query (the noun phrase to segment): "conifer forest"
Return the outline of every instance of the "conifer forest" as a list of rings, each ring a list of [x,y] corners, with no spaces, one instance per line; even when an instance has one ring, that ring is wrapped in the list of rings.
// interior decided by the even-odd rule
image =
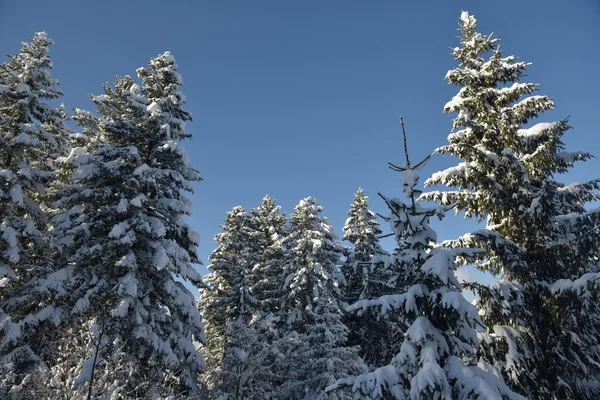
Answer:
[[[329,400],[383,399],[408,400],[491,400],[600,399],[600,209],[593,203],[600,198],[600,178],[578,183],[560,182],[561,175],[596,155],[566,148],[562,138],[572,129],[567,119],[547,119],[555,104],[527,74],[529,63],[504,51],[498,36],[479,31],[475,17],[464,10],[458,18],[459,38],[447,37],[455,67],[444,76],[456,95],[441,101],[448,116],[448,142],[433,144],[430,157],[416,158],[410,153],[411,118],[407,113],[398,130],[403,145],[388,166],[401,181],[395,192],[368,197],[357,182],[344,227],[333,227],[316,198],[301,198],[293,210],[283,210],[269,194],[257,200],[255,208],[235,207],[225,214],[208,261],[198,257],[199,236],[189,222],[194,185],[205,177],[191,163],[184,149],[192,134],[186,124],[191,118],[181,88],[183,81],[173,54],[167,51],[152,58],[142,67],[93,92],[89,109],[66,110],[61,104],[62,93],[52,72],[52,41],[44,31],[36,34],[0,63],[0,400],[92,399]],[[431,223],[453,212],[482,223],[478,229],[449,240],[439,241]],[[468,264],[495,277],[494,283],[459,281],[455,271]],[[421,176],[426,162],[445,153],[457,159],[455,165],[428,176]],[[371,211],[371,201],[388,205],[384,216]],[[392,250],[380,244],[388,231],[395,242]],[[196,268],[203,260],[209,271],[204,277]],[[464,297],[466,289],[476,294],[473,302]]]

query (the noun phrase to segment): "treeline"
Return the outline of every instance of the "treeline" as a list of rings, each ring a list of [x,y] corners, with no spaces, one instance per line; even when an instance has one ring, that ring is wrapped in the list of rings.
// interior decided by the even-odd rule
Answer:
[[[269,195],[254,209],[233,208],[225,217],[204,279],[196,272],[198,236],[183,220],[192,210],[185,194],[200,177],[180,144],[190,136],[184,123],[192,118],[183,107],[182,80],[173,57],[165,52],[137,71],[137,78],[118,77],[113,86],[105,85],[102,95],[91,96],[96,113],[76,109],[72,117],[47,102],[62,96],[50,74],[49,39],[41,32],[0,66],[0,187],[2,230],[0,245],[0,397],[18,399],[133,398],[297,399],[600,399],[599,236],[600,210],[587,207],[598,198],[600,179],[566,185],[555,179],[592,154],[566,151],[561,137],[570,129],[567,121],[535,122],[555,105],[548,96],[534,94],[538,85],[521,81],[529,64],[502,54],[496,36],[478,33],[476,19],[464,11],[460,19],[460,45],[451,51],[458,65],[445,78],[460,89],[442,111],[456,114],[447,144],[436,149],[433,154],[449,154],[461,160],[457,166],[433,174],[423,184],[442,188],[425,192],[419,189],[419,171],[432,156],[414,162],[405,143],[402,163],[388,165],[400,175],[402,199],[380,194],[390,213],[384,218],[397,242],[391,254],[379,245],[382,230],[361,189],[356,193],[343,228],[345,248],[314,198],[304,198],[287,216]],[[456,211],[486,224],[482,229],[439,243],[429,219],[442,217]],[[456,268],[469,264],[498,278],[493,284],[458,282]],[[461,293],[465,287],[477,293],[476,304],[469,303]],[[198,303],[181,281],[197,287],[201,294]],[[78,124],[75,132],[65,123],[70,117]]]

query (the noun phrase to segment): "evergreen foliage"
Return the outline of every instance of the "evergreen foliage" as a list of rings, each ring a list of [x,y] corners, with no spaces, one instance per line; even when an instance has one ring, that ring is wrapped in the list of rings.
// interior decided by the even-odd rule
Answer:
[[[342,322],[341,298],[344,279],[339,269],[340,259],[343,248],[337,241],[337,235],[327,219],[320,216],[323,209],[313,197],[301,200],[290,217],[290,227],[286,241],[287,255],[286,274],[284,290],[284,308],[287,315],[288,341],[295,344],[286,356],[287,374],[288,379],[284,388],[284,398],[295,399],[335,399],[338,394],[324,394],[325,387],[338,379],[359,372],[364,368],[358,355],[359,347],[345,347],[349,329]]]
[[[55,159],[65,153],[69,130],[65,124],[66,116],[61,105],[57,109],[46,101],[58,100],[62,95],[57,82],[51,75],[52,62],[49,55],[49,48],[53,43],[44,32],[37,32],[30,43],[22,43],[21,50],[0,65],[0,217],[1,221],[0,248],[0,397],[8,396],[8,390],[15,395],[28,386],[35,375],[44,371],[46,367],[44,360],[51,351],[45,330],[52,330],[53,314],[51,310],[53,306],[52,292],[44,282],[44,277],[53,271],[51,252],[47,236],[48,204],[51,200],[52,189],[56,186]]]
[[[204,317],[208,342],[205,353],[208,367],[203,379],[211,392],[211,398],[228,399],[262,399],[275,398],[282,382],[281,372],[277,371],[280,318],[280,297],[283,280],[283,250],[281,242],[285,234],[285,216],[281,214],[273,199],[267,195],[260,206],[248,213],[241,207],[236,207],[227,214],[221,233],[216,236],[218,246],[210,257],[209,274],[206,280],[210,287],[202,292],[198,305]]]
[[[382,232],[373,212],[369,210],[368,199],[363,190],[359,188],[350,207],[347,220],[343,228],[344,234],[343,239],[352,243],[353,247],[348,253],[341,269],[346,282],[344,293],[344,301],[351,305],[359,300],[375,298],[393,293],[394,287],[393,283],[394,271],[385,262],[388,258],[389,254],[380,246],[378,237]],[[350,328],[349,346],[361,345],[361,357],[369,364],[377,367],[387,364],[395,354],[394,350],[401,340],[402,330],[390,319],[388,313],[383,317],[378,313],[366,310],[359,313],[347,313],[344,317],[344,323]]]
[[[360,376],[343,379],[327,388],[330,392],[349,387],[357,398],[436,399],[474,398],[517,399],[523,398],[511,392],[501,379],[493,374],[478,367],[474,351],[478,345],[476,327],[483,326],[475,307],[461,295],[461,286],[455,275],[457,257],[470,258],[480,250],[474,249],[451,249],[435,245],[438,236],[429,224],[430,218],[436,216],[441,219],[452,206],[423,207],[416,201],[421,191],[415,188],[419,179],[416,171],[425,165],[429,157],[417,164],[412,164],[409,158],[405,140],[406,163],[400,166],[390,164],[390,168],[401,172],[402,190],[408,201],[382,196],[390,210],[389,223],[403,251],[397,255],[405,267],[406,291],[369,300],[361,300],[349,307],[348,312],[377,306],[383,316],[391,309],[398,312],[398,325],[408,327],[399,351],[389,364]]]
[[[252,267],[253,284],[251,292],[258,303],[258,308],[265,318],[268,314],[279,315],[281,308],[281,300],[284,277],[284,266],[286,254],[283,244],[287,234],[287,218],[280,210],[280,206],[276,205],[274,199],[267,195],[263,199],[261,204],[256,208],[250,210],[250,224],[252,231],[251,237],[255,251]]]
[[[478,33],[476,19],[464,11],[461,16],[461,46],[454,49],[453,56],[460,65],[446,74],[448,82],[461,87],[458,93],[444,108],[444,112],[457,112],[448,144],[437,149],[436,153],[453,155],[463,161],[458,165],[435,174],[425,183],[450,186],[457,190],[431,192],[424,198],[440,200],[444,204],[455,204],[466,216],[486,220],[486,228],[453,242],[452,246],[463,247],[482,246],[489,250],[478,264],[479,268],[500,275],[500,281],[492,285],[472,285],[479,295],[478,307],[489,330],[482,347],[481,356],[503,375],[513,388],[535,399],[558,398],[592,399],[600,396],[598,337],[598,299],[597,264],[600,237],[597,233],[600,210],[588,210],[585,204],[598,199],[599,180],[566,185],[554,179],[555,175],[568,172],[576,161],[585,161],[592,157],[588,152],[565,152],[562,137],[570,128],[567,121],[533,123],[537,117],[554,107],[553,101],[545,95],[533,95],[538,85],[521,81],[529,64],[504,55],[498,46],[499,38]]]
[[[65,262],[52,278],[63,289],[55,295],[62,305],[60,312],[65,324],[60,346],[66,349],[85,338],[89,338],[81,353],[67,352],[70,356],[53,360],[51,379],[73,389],[74,393],[89,393],[96,397],[125,398],[181,396],[195,397],[200,393],[197,378],[205,364],[193,341],[204,341],[202,323],[193,296],[175,277],[202,286],[202,279],[192,264],[199,263],[196,247],[200,238],[183,219],[191,213],[191,203],[183,194],[192,191],[192,182],[201,180],[198,172],[191,166],[180,141],[191,136],[185,130],[185,122],[191,120],[191,115],[182,108],[185,98],[179,89],[182,81],[173,57],[167,52],[151,60],[148,67],[138,69],[141,86],[128,76],[116,79],[115,88],[105,85],[103,95],[92,96],[99,116],[76,109],[76,120],[84,129],[83,147],[76,147],[60,162],[72,175],[72,184],[60,191],[56,206],[63,211],[53,218],[55,242],[61,246]]]

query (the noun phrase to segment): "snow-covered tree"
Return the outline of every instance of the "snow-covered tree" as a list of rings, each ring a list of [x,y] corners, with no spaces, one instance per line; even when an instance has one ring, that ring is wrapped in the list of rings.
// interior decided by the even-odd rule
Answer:
[[[337,241],[337,235],[327,219],[318,215],[323,211],[315,199],[310,197],[300,201],[290,217],[290,227],[286,241],[287,255],[286,274],[283,297],[288,329],[287,340],[295,344],[287,355],[285,362],[288,379],[285,385],[285,398],[294,399],[340,398],[323,392],[325,387],[337,379],[350,375],[362,370],[362,362],[358,355],[359,347],[346,347],[348,328],[342,323],[341,298],[341,286],[345,283],[338,267],[343,248]]]
[[[1,234],[0,239],[0,397],[7,396],[6,390],[17,396],[20,389],[27,386],[34,375],[40,374],[45,368],[44,360],[51,350],[40,325],[44,325],[51,317],[46,308],[53,303],[52,294],[46,290],[44,277],[53,270],[52,258],[47,238],[48,204],[54,183],[53,167],[55,159],[65,153],[67,139],[70,132],[65,123],[66,116],[61,105],[58,109],[45,101],[59,99],[62,95],[58,83],[51,75],[52,63],[49,54],[49,48],[53,43],[43,31],[35,34],[31,42],[23,43],[19,52],[0,65],[0,203]]]
[[[346,281],[345,292],[345,299],[350,303],[359,300],[372,298],[389,288],[389,273],[378,265],[371,262],[376,255],[387,255],[380,245],[378,237],[382,232],[373,212],[369,210],[368,199],[361,188],[359,188],[350,207],[347,220],[343,228],[344,234],[343,239],[352,243],[353,247],[349,252],[341,269]]]
[[[215,239],[218,245],[211,255],[209,268],[211,272],[206,279],[209,287],[203,290],[198,304],[204,318],[208,343],[206,349],[207,371],[203,378],[211,393],[211,398],[228,399],[265,399],[274,398],[279,386],[272,377],[276,374],[273,368],[276,358],[274,354],[276,336],[270,330],[275,327],[274,319],[280,299],[275,297],[277,288],[269,279],[281,279],[281,272],[276,272],[278,263],[280,271],[282,261],[269,258],[281,254],[281,244],[276,232],[282,233],[285,222],[271,198],[266,197],[261,205],[249,214],[241,207],[236,207],[226,215],[226,219]]]
[[[252,321],[258,340],[262,347],[258,349],[262,352],[263,368],[260,378],[268,389],[273,398],[280,398],[282,385],[286,378],[284,372],[280,366],[289,344],[286,340],[286,332],[285,325],[286,319],[282,301],[284,281],[284,268],[286,260],[286,250],[284,246],[287,233],[287,217],[280,212],[280,208],[271,197],[266,195],[258,207],[250,210],[251,220],[250,220],[253,255],[251,278],[252,285],[251,292],[256,301],[256,312]]]
[[[251,291],[258,303],[257,307],[265,317],[269,312],[277,316],[281,310],[281,300],[284,275],[285,251],[283,245],[286,235],[286,225],[287,219],[285,214],[281,213],[280,208],[270,196],[266,195],[258,207],[250,210],[250,225],[252,230],[251,239],[255,250],[252,268],[252,280],[253,284]]]
[[[405,265],[406,275],[406,291],[369,300],[361,300],[349,307],[348,312],[374,307],[382,314],[395,309],[399,319],[398,323],[408,327],[399,351],[389,364],[359,376],[343,379],[328,387],[328,391],[334,393],[338,390],[350,387],[356,398],[381,399],[385,398],[406,399],[473,399],[477,398],[496,399],[518,399],[522,397],[511,392],[500,377],[478,367],[474,350],[478,345],[476,328],[482,325],[476,308],[462,296],[460,284],[455,275],[457,257],[470,257],[479,250],[465,249],[451,249],[435,245],[436,234],[429,224],[430,218],[436,216],[440,218],[453,206],[424,207],[416,201],[420,193],[415,187],[418,183],[418,175],[416,171],[425,165],[429,157],[417,164],[411,164],[405,142],[406,163],[400,166],[390,165],[395,170],[401,172],[402,190],[408,201],[382,196],[390,209],[389,220],[392,229],[403,251],[397,255]]]
[[[88,141],[85,146],[73,148],[69,156],[61,160],[63,167],[72,172],[72,184],[61,190],[55,206],[63,211],[52,219],[55,242],[62,246],[65,263],[54,275],[53,282],[61,282],[62,291],[54,295],[59,305],[50,312],[65,320],[60,346],[64,353],[51,364],[52,382],[71,388],[75,395],[89,392],[93,397],[120,398],[166,398],[170,396],[193,398],[199,394],[198,376],[205,363],[193,342],[205,340],[202,324],[193,296],[180,280],[187,281],[199,287],[203,285],[200,275],[192,264],[200,262],[197,255],[198,236],[183,219],[191,213],[191,204],[183,192],[193,192],[192,183],[200,180],[199,172],[191,165],[180,141],[190,137],[185,125],[192,117],[183,107],[185,98],[180,91],[182,80],[173,56],[167,52],[151,60],[148,67],[138,69],[141,86],[128,76],[116,79],[115,88],[105,85],[103,95],[92,96],[99,116],[76,109],[76,119]],[[73,349],[75,343],[87,342],[87,348]]]
[[[348,391],[342,391],[334,393],[327,393],[323,390],[328,386],[335,383],[337,379],[362,373],[366,369],[358,356],[358,347],[346,345],[349,332],[349,330],[342,321],[341,312],[334,296],[322,289],[318,298],[314,298],[314,308],[307,309],[306,314],[304,333],[298,336],[300,344],[295,351],[292,358],[294,364],[285,393],[285,398],[296,399],[325,399],[332,400],[353,399],[353,394]]]
[[[327,218],[320,216],[323,210],[322,206],[318,205],[314,198],[309,197],[301,200],[290,217],[290,225],[285,244],[288,250],[285,271],[284,302],[286,310],[290,313],[289,324],[301,323],[305,316],[305,310],[314,308],[314,299],[318,298],[321,289],[325,288],[337,298],[341,298],[342,294],[341,288],[345,283],[344,278],[339,268],[343,248],[338,242],[338,237]]]
[[[207,345],[204,354],[207,364],[207,370],[203,379],[214,398],[222,397],[238,399],[237,393],[241,384],[241,367],[243,352],[242,340],[252,340],[247,324],[251,320],[254,300],[249,292],[251,284],[249,280],[249,220],[249,216],[242,207],[234,207],[226,216],[225,223],[221,226],[222,232],[215,236],[218,245],[209,258],[210,262],[208,268],[211,273],[205,278],[208,288],[202,290],[198,304],[202,314],[206,331]]]
[[[488,250],[478,263],[479,268],[499,275],[500,281],[490,285],[472,284],[479,297],[478,306],[489,331],[484,337],[480,355],[506,378],[511,387],[535,399],[560,398],[596,399],[600,396],[600,363],[598,303],[597,263],[600,240],[597,230],[600,219],[600,209],[588,210],[585,203],[598,199],[599,180],[566,185],[554,179],[555,175],[569,171],[575,162],[588,160],[592,156],[584,152],[567,152],[561,138],[570,128],[566,121],[552,122],[534,122],[539,115],[555,106],[553,101],[545,95],[533,95],[538,85],[521,81],[529,64],[502,54],[496,36],[479,34],[475,18],[464,11],[461,16],[461,44],[453,50],[453,55],[460,65],[446,74],[447,81],[460,87],[458,94],[444,106],[444,111],[459,113],[453,121],[453,131],[448,138],[449,144],[436,149],[437,153],[447,153],[462,160],[457,166],[434,174],[425,184],[449,186],[455,190],[431,192],[424,198],[440,200],[444,204],[454,204],[469,217],[485,220],[486,228],[455,241],[451,245],[461,247],[481,246]]]
[[[353,247],[348,252],[341,269],[346,282],[344,293],[344,299],[348,304],[352,304],[359,300],[376,298],[386,294],[393,293],[393,270],[384,262],[388,257],[387,252],[380,246],[378,236],[382,234],[379,224],[373,212],[369,210],[368,199],[363,190],[359,188],[350,207],[347,220],[343,228],[344,234],[343,239],[352,243]],[[371,365],[378,366],[387,364],[395,354],[394,350],[399,341],[403,332],[389,319],[387,313],[384,318],[368,309],[360,315],[349,313],[344,316],[344,321],[350,330],[349,345],[361,345],[361,357]]]

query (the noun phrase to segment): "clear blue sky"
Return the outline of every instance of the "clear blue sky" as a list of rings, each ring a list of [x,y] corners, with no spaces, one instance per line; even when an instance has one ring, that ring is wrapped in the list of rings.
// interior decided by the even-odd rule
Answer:
[[[113,82],[115,75],[134,75],[137,68],[166,49],[173,53],[183,75],[187,106],[195,118],[189,129],[195,138],[186,144],[188,153],[205,180],[197,186],[191,223],[201,235],[200,255],[206,264],[225,212],[237,205],[256,207],[265,193],[271,194],[289,213],[302,197],[315,196],[339,232],[356,189],[361,186],[370,197],[373,211],[385,213],[386,209],[376,192],[400,197],[397,174],[387,169],[387,161],[402,162],[399,114],[406,118],[412,158],[419,159],[446,142],[453,116],[441,114],[442,107],[458,90],[442,80],[447,70],[455,66],[449,50],[458,44],[457,20],[463,8],[477,17],[481,31],[500,34],[504,51],[531,63],[528,80],[540,83],[541,92],[556,100],[556,110],[543,116],[546,121],[568,117],[575,128],[565,138],[570,149],[584,149],[600,155],[598,97],[600,93],[600,4],[599,0],[439,1],[226,1],[80,1],[0,0],[0,54],[16,53],[21,41],[28,41],[35,31],[45,30],[56,43],[52,50],[55,77],[60,80],[66,106],[95,110],[87,94],[100,93],[103,82]],[[452,238],[471,228],[459,218],[451,217],[436,226],[442,238]],[[600,174],[600,163],[595,160],[581,166],[565,180],[586,180]],[[455,161],[437,156],[424,171],[424,178]]]

